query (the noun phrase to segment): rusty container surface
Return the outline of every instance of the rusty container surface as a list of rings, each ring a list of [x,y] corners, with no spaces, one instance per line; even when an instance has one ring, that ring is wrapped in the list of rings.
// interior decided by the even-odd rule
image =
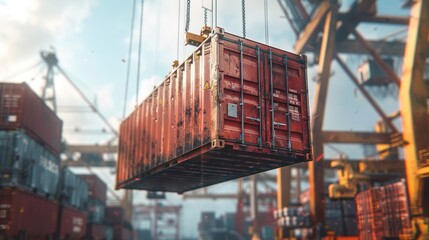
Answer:
[[[155,191],[182,192],[297,163],[309,161],[311,157],[309,122],[308,93],[305,55],[298,55],[226,33],[221,28],[217,28],[214,33],[199,46],[191,56],[168,74],[162,84],[155,89],[121,125],[117,170],[117,188],[140,189]]]
[[[113,226],[113,239],[129,240],[133,239],[132,236],[133,236],[132,231],[132,230],[127,227],[120,224],[116,224],[114,225]]]
[[[109,239],[107,238],[106,237],[106,232],[107,228],[105,225],[101,224],[99,224],[91,223],[87,225],[86,232],[86,238],[84,239],[96,240],[100,240]]]
[[[43,238],[52,238],[56,232],[58,215],[58,203],[52,200],[38,196],[38,195],[13,188],[0,190],[0,236],[4,236],[9,238],[26,237],[30,239]]]
[[[61,239],[80,239],[86,235],[87,216],[85,212],[78,209],[73,208],[65,206],[62,206],[60,212],[61,210],[61,219],[59,229]]]
[[[98,200],[105,204],[106,203],[107,195],[107,186],[97,175],[93,174],[84,174],[80,175],[77,175],[81,178],[88,184],[88,194],[89,198],[93,198]]]
[[[106,208],[106,222],[110,224],[122,224],[124,221],[125,217],[123,208],[118,206],[110,206]]]
[[[62,125],[62,120],[46,105],[42,99],[37,96],[27,84],[23,83],[0,83],[0,129],[7,130],[11,130],[24,129],[27,134],[38,142],[43,146],[56,155],[59,155],[61,151]]]

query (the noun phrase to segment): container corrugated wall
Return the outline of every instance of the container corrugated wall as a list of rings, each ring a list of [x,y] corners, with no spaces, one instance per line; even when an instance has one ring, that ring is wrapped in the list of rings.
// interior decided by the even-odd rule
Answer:
[[[162,84],[151,93],[121,125],[117,172],[117,188],[142,189],[157,191],[182,192],[280,167],[311,160],[311,150],[309,132],[308,90],[306,78],[306,57],[287,52],[229,34],[218,28],[188,59],[169,73]]]
[[[0,186],[14,186],[21,187],[35,191],[42,195],[47,195],[51,197],[55,197],[57,190],[59,178],[59,169],[60,159],[24,133],[24,131],[0,131]]]
[[[77,209],[65,206],[62,206],[61,213],[61,218],[59,230],[60,235],[62,239],[80,239],[86,235],[87,220],[87,216],[85,212]]]
[[[88,202],[88,184],[84,180],[67,168],[62,169],[61,181],[59,191],[59,197],[62,203],[80,209],[86,209]]]
[[[0,236],[14,238],[26,236],[30,239],[52,239],[56,231],[58,220],[58,203],[52,200],[38,196],[35,194],[17,189],[9,188],[11,189],[0,189]]]
[[[88,185],[88,194],[89,198],[93,198],[97,199],[103,203],[105,204],[106,203],[107,195],[107,186],[97,175],[91,174],[79,174],[78,176],[85,181]]]
[[[97,199],[93,198],[89,198],[88,201],[87,209],[88,215],[88,222],[93,223],[103,223],[105,219],[106,207],[105,203],[104,203]]]
[[[56,155],[60,155],[61,149],[62,125],[62,120],[45,104],[43,100],[36,95],[27,84],[23,83],[19,84],[15,83],[0,83],[0,129],[7,130],[12,130],[23,129],[27,134],[49,150]]]

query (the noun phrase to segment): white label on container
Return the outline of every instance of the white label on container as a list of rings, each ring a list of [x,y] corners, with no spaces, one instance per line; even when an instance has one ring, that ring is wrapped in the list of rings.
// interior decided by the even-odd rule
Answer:
[[[0,210],[0,218],[6,218],[7,216],[7,211],[5,210]]]
[[[9,115],[8,118],[8,122],[16,122],[17,120],[17,116],[15,115]]]
[[[300,121],[299,107],[293,106],[289,106],[289,111],[291,115],[291,119],[294,121]]]
[[[58,165],[53,162],[42,156],[40,160],[40,165],[45,169],[48,171],[53,173],[57,175],[59,174],[59,169]]]
[[[297,94],[289,93],[289,100],[290,104],[296,105],[300,106],[301,104]]]

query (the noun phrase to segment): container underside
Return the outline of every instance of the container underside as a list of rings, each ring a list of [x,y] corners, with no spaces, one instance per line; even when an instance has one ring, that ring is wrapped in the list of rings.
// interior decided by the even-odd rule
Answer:
[[[231,149],[227,147],[219,149],[214,148],[185,160],[172,160],[149,171],[144,175],[137,176],[126,182],[117,185],[119,188],[182,193],[188,191],[247,176],[278,168],[308,161],[308,157],[303,153],[299,153],[292,151],[287,155],[283,153],[276,155],[264,153],[257,153]]]

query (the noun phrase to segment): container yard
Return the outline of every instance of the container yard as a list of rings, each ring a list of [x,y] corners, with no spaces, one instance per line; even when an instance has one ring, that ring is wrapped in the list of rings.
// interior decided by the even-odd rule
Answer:
[[[171,0],[87,1],[5,0],[0,2],[0,166],[0,240],[352,240],[429,239],[429,0],[279,0],[275,1]]]

